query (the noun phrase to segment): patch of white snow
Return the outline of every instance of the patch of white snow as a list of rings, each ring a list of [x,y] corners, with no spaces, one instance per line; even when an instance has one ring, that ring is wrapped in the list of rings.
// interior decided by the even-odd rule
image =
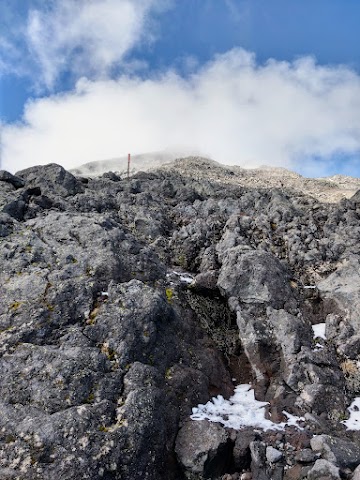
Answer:
[[[193,282],[193,278],[189,275],[181,275],[180,277],[180,281],[184,283],[191,284]]]
[[[218,422],[229,428],[238,429],[249,426],[266,430],[281,430],[288,425],[294,425],[300,429],[296,422],[303,419],[289,414],[286,412],[282,412],[287,416],[288,421],[277,424],[265,418],[265,411],[264,407],[268,405],[268,402],[260,402],[255,399],[254,391],[249,384],[243,384],[236,387],[233,395],[229,400],[225,400],[221,395],[215,397],[204,405],[199,405],[192,409],[192,414],[190,418],[193,420],[208,420],[212,422]]]
[[[181,281],[179,282],[190,284],[192,283],[194,279],[192,275],[188,273],[174,271],[169,272],[166,276],[171,279],[172,278],[176,277]]]
[[[350,413],[350,417],[346,420],[341,422],[345,425],[348,430],[360,430],[360,397],[356,397],[348,408],[348,409]]]
[[[314,334],[314,338],[321,338],[325,340],[326,340],[325,331],[326,324],[324,323],[318,323],[320,324],[312,325],[313,332]]]

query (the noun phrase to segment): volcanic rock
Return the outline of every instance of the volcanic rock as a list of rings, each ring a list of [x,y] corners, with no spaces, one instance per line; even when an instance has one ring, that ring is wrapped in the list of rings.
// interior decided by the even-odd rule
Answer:
[[[17,173],[0,172],[0,404],[0,479],[40,480],[46,478],[128,480],[175,480],[249,476],[251,468],[253,479],[312,478],[338,478],[359,465],[359,433],[346,427],[343,422],[349,415],[347,408],[360,393],[359,289],[360,227],[359,183],[356,179],[308,180],[283,170],[261,169],[254,171],[222,166],[206,159],[192,157],[126,178],[111,171],[99,177],[78,177],[57,165],[35,166]],[[257,400],[267,402],[263,413],[275,428],[266,432],[248,425],[236,431],[220,423],[229,413],[220,412],[216,422],[190,420],[191,409],[219,395],[222,408],[238,383],[251,384]],[[325,334],[315,339],[314,329]],[[310,438],[314,453],[308,452]]]

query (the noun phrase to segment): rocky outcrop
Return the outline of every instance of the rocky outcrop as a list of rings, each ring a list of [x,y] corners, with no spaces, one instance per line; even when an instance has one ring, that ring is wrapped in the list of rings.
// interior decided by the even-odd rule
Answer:
[[[97,178],[78,178],[57,165],[37,166],[15,174],[0,171],[0,394],[0,478],[31,480],[44,478],[130,480],[175,480],[211,478],[253,479],[348,478],[360,462],[357,430],[346,430],[347,408],[360,391],[360,343],[358,330],[359,284],[359,203],[356,196],[336,204],[326,204],[283,185],[272,189],[222,180],[233,175],[226,169],[201,158],[195,179],[181,173],[189,162],[132,176],[129,180],[111,172]],[[190,420],[191,409],[219,395],[228,400],[237,384],[251,383],[258,401],[267,402],[268,430],[226,426],[221,415],[216,422]],[[290,422],[291,414],[301,418],[300,423]]]
[[[197,478],[199,475],[205,478],[216,478],[224,472],[231,461],[233,446],[230,436],[226,430],[217,423],[210,423],[206,421],[194,422],[188,421],[181,428],[177,436],[175,450],[181,463],[185,468],[186,475],[188,479]]]

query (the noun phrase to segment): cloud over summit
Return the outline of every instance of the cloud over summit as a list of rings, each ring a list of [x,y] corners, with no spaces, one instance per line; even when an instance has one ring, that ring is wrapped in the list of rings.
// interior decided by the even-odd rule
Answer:
[[[130,152],[136,154],[166,149],[209,156],[221,162],[251,167],[264,164],[283,166],[304,171],[310,175],[326,175],[334,157],[348,163],[360,161],[360,75],[348,67],[339,65],[319,65],[312,56],[300,57],[292,61],[280,61],[275,59],[259,62],[254,53],[241,48],[234,48],[205,60],[191,53],[182,57],[188,67],[180,71],[173,66],[181,64],[180,57],[166,63],[151,64],[151,55],[146,56],[161,34],[160,15],[175,6],[174,0],[48,0],[30,0],[26,12],[26,23],[18,24],[20,17],[11,10],[11,5],[25,6],[21,0],[5,0],[1,7],[13,24],[6,37],[0,37],[0,46],[7,46],[0,54],[0,75],[10,71],[31,80],[35,92],[48,95],[27,100],[21,120],[2,127],[3,168],[13,171],[32,165],[56,162],[70,168],[89,161],[118,157]],[[247,19],[245,8],[250,9],[250,2],[243,2],[240,11],[234,1],[226,1],[226,5],[236,18]],[[18,42],[14,41],[13,32],[19,33]]]
[[[91,81],[84,78],[79,80],[74,91],[34,101],[26,106],[23,125],[6,126],[4,133],[4,167],[11,170],[37,163],[58,162],[69,168],[84,162],[120,156],[129,151],[137,153],[167,149],[173,149],[200,152],[224,163],[254,166],[265,164],[286,166],[292,168],[314,156],[330,156],[337,152],[353,154],[360,150],[360,76],[345,67],[318,66],[312,58],[302,58],[290,63],[271,60],[264,64],[258,64],[254,55],[242,49],[234,49],[201,66],[192,76],[185,78],[171,70],[152,78],[144,79],[124,75],[114,80],[107,79]]]

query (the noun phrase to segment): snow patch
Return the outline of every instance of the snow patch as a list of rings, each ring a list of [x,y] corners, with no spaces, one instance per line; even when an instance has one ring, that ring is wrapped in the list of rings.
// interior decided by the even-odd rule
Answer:
[[[324,323],[318,323],[320,324],[312,325],[313,332],[314,334],[314,338],[321,338],[325,340],[326,340],[325,330],[326,324]]]
[[[193,278],[189,275],[181,275],[180,277],[180,281],[184,283],[191,284],[193,282]]]
[[[197,421],[203,420],[207,420],[220,423],[229,428],[238,429],[249,426],[259,428],[265,430],[282,430],[287,426],[293,425],[299,429],[303,429],[297,423],[304,418],[296,417],[284,411],[284,414],[287,418],[287,422],[277,423],[265,418],[265,407],[269,402],[260,402],[255,399],[254,391],[249,384],[243,384],[237,386],[232,397],[227,401],[220,395],[212,399],[204,405],[199,405],[193,408],[190,418]]]
[[[360,430],[360,397],[356,397],[348,408],[348,411],[350,412],[350,416],[347,420],[340,422],[345,425],[348,430]]]
[[[192,275],[188,273],[180,272],[178,272],[174,270],[169,273],[166,274],[167,278],[171,278],[170,279],[175,277],[182,283],[190,284],[192,283],[194,279]]]

